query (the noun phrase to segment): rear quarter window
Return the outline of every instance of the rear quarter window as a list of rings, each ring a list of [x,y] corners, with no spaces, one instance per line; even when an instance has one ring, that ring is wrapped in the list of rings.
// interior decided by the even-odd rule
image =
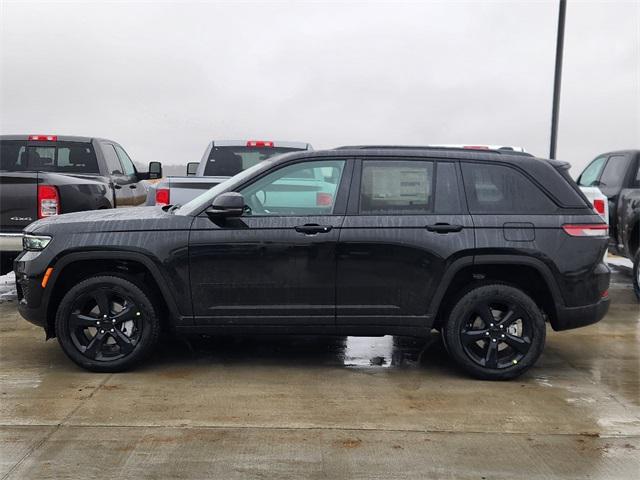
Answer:
[[[472,163],[463,162],[462,169],[465,189],[470,212],[474,214],[548,214],[556,212],[558,206],[536,185],[523,174],[514,168],[504,165]]]

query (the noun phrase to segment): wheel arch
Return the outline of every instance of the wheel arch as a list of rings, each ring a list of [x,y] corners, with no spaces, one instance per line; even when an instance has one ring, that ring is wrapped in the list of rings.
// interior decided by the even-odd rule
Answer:
[[[505,254],[506,255],[476,255],[459,259],[453,263],[447,271],[429,307],[430,316],[434,319],[434,325],[439,326],[446,318],[454,303],[461,293],[466,290],[472,285],[495,281],[512,285],[522,290],[534,299],[547,315],[551,324],[555,325],[558,312],[558,307],[564,303],[559,293],[558,286],[548,266],[544,264],[541,260],[526,256]]]
[[[143,285],[148,288],[164,309],[161,315],[176,318],[180,316],[175,299],[166,284],[159,269],[150,258],[140,253],[132,252],[118,252],[85,251],[69,253],[60,258],[52,265],[54,269],[49,280],[48,293],[46,300],[46,329],[47,338],[52,338],[55,334],[54,322],[57,308],[69,285],[98,274],[109,272],[116,274],[141,276],[144,280]]]

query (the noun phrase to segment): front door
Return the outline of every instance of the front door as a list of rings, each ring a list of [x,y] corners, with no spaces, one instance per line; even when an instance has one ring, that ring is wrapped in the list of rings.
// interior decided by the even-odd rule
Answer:
[[[246,211],[242,217],[223,220],[210,219],[205,213],[195,218],[190,236],[189,249],[193,307],[197,325],[238,326],[282,329],[293,325],[309,327],[318,331],[334,332],[335,326],[335,252],[346,205],[349,160],[341,159],[328,159],[310,162],[301,162],[281,166],[238,190],[245,197]]]
[[[474,233],[471,218],[465,211],[458,165],[454,162],[438,162],[423,159],[392,158],[383,160],[365,159],[356,166],[348,210],[339,240],[337,267],[337,325],[339,333],[401,333],[407,329],[428,329],[433,319],[429,314],[429,306],[445,271],[456,256],[474,248]]]
[[[132,206],[132,193],[129,187],[130,179],[125,173],[115,149],[114,145],[109,143],[103,143],[101,144],[104,155],[108,173],[111,181],[111,187],[114,193],[116,207],[128,207]]]

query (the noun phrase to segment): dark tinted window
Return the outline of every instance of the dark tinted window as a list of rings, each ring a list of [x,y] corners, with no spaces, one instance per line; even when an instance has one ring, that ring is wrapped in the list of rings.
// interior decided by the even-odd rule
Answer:
[[[605,167],[601,177],[599,185],[606,189],[620,189],[624,184],[624,178],[627,172],[630,158],[622,155],[615,155],[610,157]]]
[[[20,141],[2,141],[0,144],[0,169],[7,171],[25,170],[27,166],[26,142]]]
[[[382,161],[364,160],[362,170],[360,204],[360,214],[414,214],[427,213],[432,210],[433,184],[433,162],[427,161],[399,161],[392,160]]]
[[[512,214],[542,214],[553,213],[557,208],[550,198],[522,173],[510,167],[502,165],[490,164],[462,163],[462,168],[467,199],[471,213]]]
[[[435,213],[440,214],[456,214],[462,212],[456,167],[455,163],[438,162],[436,170],[435,205]]]
[[[109,174],[123,175],[123,170],[113,145],[109,144],[102,144],[104,154]]]
[[[275,155],[301,150],[293,148],[230,146],[212,147],[204,172],[204,176],[233,176],[254,165]]]
[[[0,145],[0,162],[2,170],[33,170],[76,173],[99,173],[95,152],[90,143],[76,142],[66,142],[46,143],[28,146],[26,141],[2,141]]]

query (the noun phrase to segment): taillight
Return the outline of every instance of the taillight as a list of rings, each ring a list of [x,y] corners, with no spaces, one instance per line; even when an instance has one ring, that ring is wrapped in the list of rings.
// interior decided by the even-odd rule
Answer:
[[[55,135],[30,135],[28,138],[29,141],[57,141],[57,136]]]
[[[333,202],[333,197],[330,193],[318,192],[317,191],[316,198],[316,205],[319,206],[331,206]]]
[[[271,148],[275,146],[273,141],[252,140],[251,140],[249,141],[248,141],[246,146],[249,147],[267,147]]]
[[[42,218],[56,215],[60,213],[60,206],[58,190],[55,186],[45,185],[38,185],[38,218]]]
[[[605,200],[603,199],[595,199],[593,202],[594,209],[599,215],[604,216],[605,212]]]
[[[563,225],[563,229],[568,235],[578,237],[606,237],[608,234],[608,226],[605,224],[570,224],[568,225]]]
[[[155,204],[160,206],[164,206],[169,204],[170,202],[170,190],[166,188],[161,188],[156,190],[155,200]]]

